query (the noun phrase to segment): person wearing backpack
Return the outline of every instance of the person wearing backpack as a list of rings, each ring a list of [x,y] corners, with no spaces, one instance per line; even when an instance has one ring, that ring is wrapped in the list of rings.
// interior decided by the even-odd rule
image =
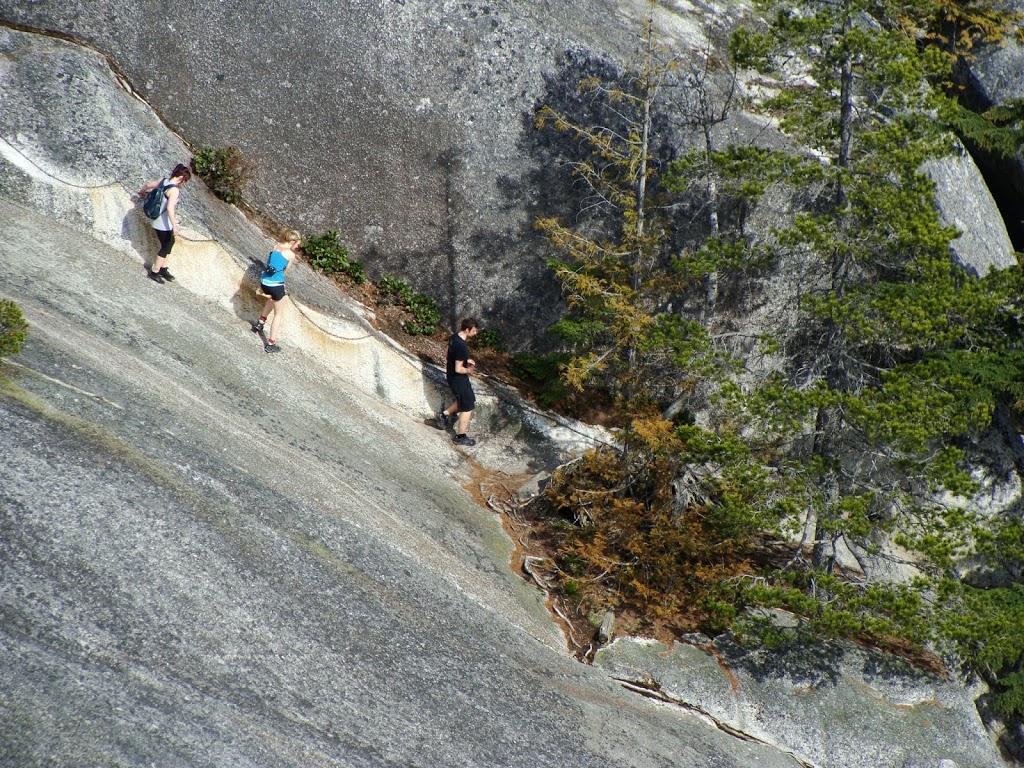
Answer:
[[[262,333],[269,314],[273,311],[274,317],[264,348],[267,353],[275,353],[281,351],[276,341],[282,315],[282,301],[285,296],[285,274],[295,260],[295,251],[301,244],[301,237],[298,231],[286,228],[280,232],[279,241],[269,255],[260,280],[262,289],[269,297],[266,301],[258,321],[252,325],[252,330],[257,333]]]
[[[166,261],[170,254],[179,231],[176,210],[180,197],[180,187],[191,178],[191,171],[187,166],[178,163],[167,177],[150,181],[139,190],[139,197],[143,199],[143,208],[147,215],[153,220],[152,225],[158,237],[160,248],[148,273],[149,278],[160,284],[176,279],[166,268]],[[159,201],[159,209],[155,208]]]

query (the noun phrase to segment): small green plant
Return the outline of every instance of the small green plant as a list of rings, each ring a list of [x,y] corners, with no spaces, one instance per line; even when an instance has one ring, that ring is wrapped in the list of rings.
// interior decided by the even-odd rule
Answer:
[[[404,330],[411,335],[430,335],[437,331],[441,318],[440,311],[435,301],[429,297],[415,292],[408,281],[383,274],[377,285],[379,296],[376,302],[380,305],[391,304],[401,307],[411,314],[412,318],[403,324]]]
[[[411,335],[431,335],[437,330],[441,319],[439,308],[434,300],[422,294],[416,294],[406,308],[413,316],[412,319],[403,324],[403,328]]]
[[[14,302],[7,300],[0,300],[0,358],[18,353],[27,336],[28,323],[24,320],[21,310]]]
[[[303,243],[302,250],[313,267],[327,274],[342,274],[358,285],[365,283],[367,279],[361,262],[350,258],[349,250],[340,242],[338,231],[331,230],[321,236],[308,237]]]
[[[580,582],[574,579],[567,579],[562,585],[564,594],[571,599],[575,599],[580,595],[581,589]]]
[[[486,329],[480,331],[474,340],[475,347],[482,349],[490,349],[499,352],[505,352],[503,338],[501,331],[496,329]]]
[[[196,174],[202,178],[217,197],[229,203],[236,203],[241,201],[243,197],[242,191],[255,169],[256,165],[255,161],[245,158],[241,150],[233,146],[219,148],[207,146],[201,149],[192,160],[192,167]]]
[[[411,302],[415,294],[411,284],[404,280],[386,274],[381,276],[377,285],[379,296],[377,303],[381,305],[390,304],[404,307]]]

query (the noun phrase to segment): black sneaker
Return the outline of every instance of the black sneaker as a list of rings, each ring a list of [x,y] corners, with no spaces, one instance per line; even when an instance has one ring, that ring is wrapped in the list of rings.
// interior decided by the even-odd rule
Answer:
[[[476,444],[475,439],[469,437],[463,434],[464,435],[457,435],[453,436],[453,442],[459,445],[472,446]]]
[[[274,353],[281,352],[280,346],[275,343],[269,343],[269,342],[265,344],[264,349],[266,353]]]
[[[176,279],[169,271],[167,267],[162,267],[158,273],[165,281],[172,282]]]
[[[437,428],[443,431],[448,429],[450,422],[450,418],[448,414],[444,411],[440,411],[436,416],[436,424]]]
[[[258,321],[251,324],[251,328],[253,332],[259,333],[263,332],[264,328],[264,321]]]
[[[149,271],[148,274],[148,278],[159,284],[164,284],[165,282],[164,278],[157,272]]]

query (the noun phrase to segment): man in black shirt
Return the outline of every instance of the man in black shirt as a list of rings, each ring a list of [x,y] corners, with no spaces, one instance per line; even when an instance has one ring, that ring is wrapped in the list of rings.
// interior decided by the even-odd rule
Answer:
[[[470,375],[476,364],[469,355],[468,340],[479,332],[479,322],[472,317],[461,320],[459,332],[452,335],[448,343],[446,374],[448,384],[455,398],[454,402],[437,414],[437,424],[439,429],[446,429],[452,417],[458,412],[457,428],[453,440],[456,444],[471,446],[475,444],[475,440],[467,436],[466,432],[475,404],[475,396],[470,379]]]

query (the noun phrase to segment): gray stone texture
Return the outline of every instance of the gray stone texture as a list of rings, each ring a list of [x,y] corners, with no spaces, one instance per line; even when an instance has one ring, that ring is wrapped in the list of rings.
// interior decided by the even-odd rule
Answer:
[[[976,165],[965,150],[959,153],[926,163],[923,170],[936,185],[936,203],[943,224],[956,227],[962,234],[950,244],[952,259],[967,271],[977,276],[983,276],[991,270],[1000,270],[1018,265],[1012,244],[995,202]]]
[[[102,57],[66,43],[3,30],[0,34],[4,108],[0,113],[0,296],[18,303],[32,327],[23,352],[0,366],[0,767],[172,766],[176,768],[359,766],[589,768],[596,765],[792,768],[793,760],[771,747],[738,740],[698,718],[630,694],[601,671],[572,661],[540,594],[508,567],[513,545],[495,514],[470,499],[481,475],[519,464],[522,456],[456,452],[447,437],[423,422],[438,391],[428,374],[373,331],[339,290],[302,267],[295,276],[281,355],[267,356],[247,324],[257,307],[249,260],[269,245],[262,234],[196,184],[182,189],[182,233],[169,262],[178,282],[160,287],[144,277],[156,243],[128,194],[166,161],[139,173],[154,145],[174,160],[184,149],[140,103],[118,89]]]
[[[249,4],[240,0],[177,0],[124,3],[119,0],[37,0],[0,6],[0,20],[66,34],[109,55],[133,87],[194,147],[236,145],[261,164],[247,192],[253,204],[279,222],[315,233],[336,229],[373,274],[395,273],[438,300],[448,323],[472,313],[501,328],[512,345],[550,344],[543,331],[563,311],[559,289],[544,264],[545,245],[532,224],[539,215],[576,216],[576,200],[564,161],[572,148],[533,127],[533,113],[542,103],[563,107],[575,102],[579,76],[611,72],[633,57],[643,17],[652,9],[665,41],[681,51],[705,48],[744,10],[740,2],[704,6],[624,0],[296,0]],[[718,129],[720,142],[777,143],[771,132],[740,114]],[[176,158],[153,153],[164,165]],[[966,215],[950,215],[973,226]]]
[[[191,145],[235,145],[262,164],[248,191],[253,203],[278,221],[314,233],[335,227],[374,273],[397,273],[439,300],[449,320],[475,312],[528,336],[557,317],[559,293],[545,267],[532,221],[549,179],[565,171],[535,166],[544,158],[533,149],[532,110],[564,88],[556,76],[574,47],[625,55],[632,48],[646,2],[599,0],[351,0],[299,0],[258,3],[235,0],[178,0],[124,3],[119,0],[44,0],[0,6],[0,19],[69,35],[112,56],[134,87]],[[696,34],[700,27],[684,13],[675,31]]]
[[[997,768],[1004,764],[978,717],[971,696],[959,685],[929,675],[900,660],[847,643],[838,642],[819,647],[803,645],[794,637],[791,645],[766,650],[744,648],[725,635],[700,648],[680,642],[670,649],[654,641],[624,638],[599,651],[594,662],[615,677],[655,688],[667,698],[695,708],[720,724],[779,746],[807,765],[829,768],[848,765],[849,755],[860,755],[860,764],[877,768],[908,768],[919,766]]]
[[[553,455],[535,446],[545,434],[563,449],[606,437],[525,407],[507,408],[511,394],[483,386],[478,428],[498,433],[465,456],[425,422],[439,396],[437,372],[404,354],[368,326],[363,309],[304,266],[291,277],[282,356],[266,356],[248,326],[258,305],[252,291],[254,269],[270,242],[237,212],[194,184],[183,189],[182,236],[169,263],[179,282],[158,287],[143,276],[156,244],[129,193],[187,156],[187,149],[144,104],[122,91],[103,56],[68,43],[3,29],[0,33],[0,297],[17,301],[33,328],[26,349],[0,372],[12,381],[0,385],[0,765],[107,766],[617,766],[793,766],[795,719],[758,724],[761,744],[737,738],[706,719],[629,694],[602,670],[573,663],[540,595],[507,567],[513,546],[494,515],[471,502],[482,472],[537,471]],[[181,60],[197,57],[214,83],[220,58],[248,55],[251,69],[283,67],[291,29],[340,36],[325,15],[377,10],[381,25],[399,11],[381,3],[324,4],[295,19],[273,4],[254,8],[232,47],[192,47],[214,26],[242,25],[239,5],[209,3],[175,18],[185,5],[121,8],[40,2],[1,11],[40,26],[59,26],[83,38],[124,38],[125,61],[151,67],[141,29],[153,30]],[[268,86],[246,122],[224,100],[207,107],[193,87],[200,71],[181,66],[172,79],[158,70],[146,94],[203,106],[204,119],[260,124],[257,106],[280,95]],[[267,204],[294,199],[294,177],[281,168],[258,182]],[[964,695],[957,710],[966,732],[985,739]],[[861,719],[850,726],[874,735],[873,750],[891,749],[884,725],[868,730]],[[830,755],[834,765],[865,765],[853,746]],[[330,174],[327,149],[316,161],[300,153],[293,163]],[[482,5],[445,3],[444,13],[485,16]],[[534,14],[583,12],[583,5],[531,5]],[[421,204],[390,189],[404,217]],[[296,75],[322,85],[308,60]],[[715,668],[702,684],[709,692],[721,685]],[[299,210],[280,216],[309,229]],[[275,48],[248,47],[246,34]],[[402,9],[435,7],[407,0]],[[430,141],[450,129],[443,119]]]
[[[966,90],[964,97],[973,109],[981,111],[1024,98],[1024,45],[1011,35],[1006,40],[979,47],[974,58],[962,64],[961,75]],[[1014,158],[996,157],[982,151],[976,151],[979,163],[984,169],[993,193],[1000,202],[1009,229],[1018,249],[1024,247],[1024,155],[1024,149],[1019,149]],[[1009,0],[1003,5],[1006,9],[1024,14],[1024,3],[1019,0]]]

